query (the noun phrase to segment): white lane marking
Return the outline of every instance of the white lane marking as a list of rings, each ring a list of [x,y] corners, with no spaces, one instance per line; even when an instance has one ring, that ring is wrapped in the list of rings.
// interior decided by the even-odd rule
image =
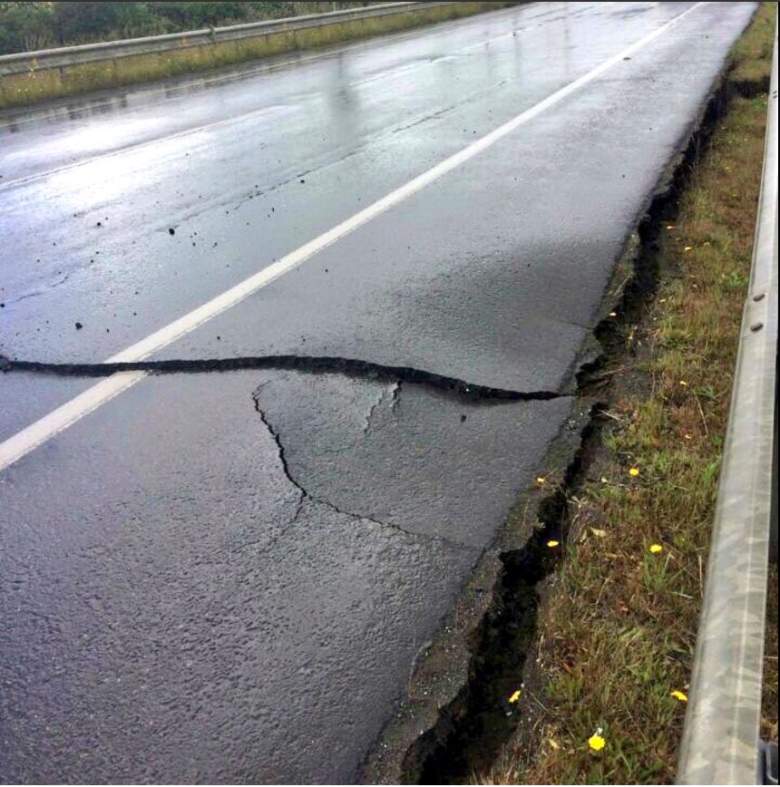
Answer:
[[[593,80],[667,31],[694,10],[708,4],[700,2],[580,77],[489,133],[364,209],[218,296],[133,345],[107,359],[107,363],[140,361],[186,335],[298,266],[317,253],[408,198],[477,155]],[[0,472],[86,415],[144,378],[145,372],[117,373],[97,384],[0,444]]]
[[[4,469],[76,422],[142,380],[148,373],[142,372],[119,372],[103,380],[49,413],[0,445],[0,472]]]

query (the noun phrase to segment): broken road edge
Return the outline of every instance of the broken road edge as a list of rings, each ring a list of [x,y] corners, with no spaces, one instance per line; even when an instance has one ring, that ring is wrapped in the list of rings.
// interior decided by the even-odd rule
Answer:
[[[481,712],[486,684],[502,655],[489,652],[501,636],[526,643],[526,651],[513,654],[515,674],[524,675],[530,671],[526,661],[533,656],[533,635],[544,582],[563,558],[564,550],[546,550],[546,544],[567,541],[567,501],[584,473],[589,445],[598,438],[602,402],[591,380],[621,351],[613,340],[629,322],[637,303],[644,303],[655,291],[658,271],[652,263],[652,247],[665,210],[678,200],[694,161],[728,107],[730,64],[727,59],[633,222],[614,267],[591,331],[567,375],[576,385],[570,416],[542,459],[536,481],[519,496],[490,547],[485,550],[434,638],[423,648],[412,669],[403,699],[361,766],[359,782],[379,784],[444,783],[442,769],[465,779],[476,774],[478,763],[463,762],[463,727],[473,724],[484,727],[494,721],[468,718]],[[508,616],[516,612],[518,583],[530,595],[511,624],[521,631],[501,632]],[[508,720],[505,743],[516,726],[509,706],[495,709]],[[492,730],[485,730],[488,740],[495,734]]]

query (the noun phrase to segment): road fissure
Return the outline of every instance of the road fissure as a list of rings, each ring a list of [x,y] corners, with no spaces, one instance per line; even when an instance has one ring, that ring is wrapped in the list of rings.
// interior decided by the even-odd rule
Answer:
[[[630,245],[616,268],[616,277],[622,263],[630,264],[631,273],[612,302],[606,304],[609,313],[592,331],[599,348],[593,361],[582,365],[576,377],[577,397],[590,412],[559,486],[526,511],[526,520],[534,522],[534,529],[523,548],[499,553],[502,569],[494,587],[492,601],[473,635],[468,679],[453,700],[439,710],[439,720],[408,748],[403,762],[404,782],[425,784],[472,783],[476,773],[487,773],[518,726],[531,741],[535,733],[532,720],[522,718],[509,698],[514,690],[531,694],[538,680],[533,659],[539,611],[549,578],[565,559],[562,546],[578,535],[574,532],[577,497],[601,444],[603,427],[608,418],[612,375],[605,370],[622,368],[632,352],[628,347],[656,292],[659,280],[658,239],[661,226],[675,220],[681,195],[689,183],[693,167],[706,148],[719,120],[727,111],[732,87],[725,72],[713,87],[693,127],[684,150],[670,164],[637,227],[638,245]]]
[[[95,363],[52,363],[10,359],[0,355],[0,370],[6,373],[27,372],[72,377],[106,377],[125,372],[141,372],[162,374],[224,372],[244,370],[289,370],[307,373],[336,373],[351,376],[391,380],[397,384],[404,382],[415,383],[454,393],[467,400],[547,401],[571,395],[569,393],[550,390],[523,391],[485,386],[413,367],[396,367],[363,360],[331,356],[270,355],[265,356],[206,359],[175,359],[169,360]],[[398,389],[393,394],[393,401],[397,403]]]
[[[399,205],[484,152],[519,129],[567,99],[665,34],[707,2],[698,2],[593,68],[494,129],[316,237],[203,304],[111,357],[106,363],[138,363],[194,331],[304,263],[318,253],[349,235],[357,229]],[[144,379],[145,373],[137,371],[134,375],[105,381],[74,398],[0,444],[0,470],[12,464],[80,419]],[[559,393],[546,392],[546,396],[534,398],[555,398]],[[32,364],[27,370],[36,370]],[[54,372],[54,364],[48,370]]]

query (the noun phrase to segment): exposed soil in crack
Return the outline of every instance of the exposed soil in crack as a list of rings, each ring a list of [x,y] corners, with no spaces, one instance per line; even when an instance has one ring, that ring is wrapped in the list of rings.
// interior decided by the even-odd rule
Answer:
[[[576,486],[587,463],[587,451],[599,424],[599,405],[593,405],[592,416],[585,429],[580,447],[565,473],[560,487],[539,502],[536,516],[539,524],[523,548],[500,554],[501,572],[495,599],[474,636],[474,647],[466,695],[442,718],[441,722],[418,739],[407,755],[405,763],[405,783],[446,784],[470,781],[474,772],[483,770],[492,763],[500,746],[516,727],[513,701],[523,689],[521,678],[527,656],[536,633],[536,619],[539,600],[537,588],[557,567],[568,532],[568,500],[565,490]]]
[[[768,75],[758,79],[736,79],[731,81],[732,88],[741,96],[749,99],[768,94],[770,86],[770,79]]]
[[[658,232],[663,223],[674,220],[680,195],[687,185],[691,170],[711,135],[717,120],[725,113],[733,86],[723,76],[711,93],[692,129],[686,149],[670,164],[647,208],[637,230],[638,243],[627,242],[627,252],[616,267],[616,280],[623,276],[627,262],[630,273],[607,297],[602,319],[594,330],[597,346],[585,351],[586,361],[577,373],[577,397],[590,411],[573,457],[555,490],[541,500],[526,499],[522,519],[535,524],[530,536],[521,548],[502,551],[490,602],[469,637],[467,678],[453,699],[439,708],[436,718],[405,752],[399,777],[406,783],[446,784],[472,782],[478,772],[485,772],[519,724],[511,701],[526,679],[534,676],[533,664],[527,664],[535,637],[537,612],[546,579],[556,567],[572,523],[569,501],[574,499],[598,448],[605,406],[612,374],[632,353],[635,330],[656,290],[658,275]],[[382,773],[381,754],[369,760],[365,773],[375,777]]]
[[[312,374],[337,373],[349,376],[390,381],[397,383],[416,383],[455,393],[469,400],[493,399],[513,401],[545,401],[572,395],[567,392],[546,390],[522,391],[489,387],[411,367],[394,367],[357,359],[338,357],[294,355],[276,355],[212,359],[146,360],[128,362],[82,363],[51,363],[12,359],[0,354],[0,371],[7,373],[26,372],[64,376],[105,377],[119,372],[138,371],[161,374],[168,373],[200,373],[245,370],[292,370]],[[393,394],[393,403],[397,402],[398,387]]]

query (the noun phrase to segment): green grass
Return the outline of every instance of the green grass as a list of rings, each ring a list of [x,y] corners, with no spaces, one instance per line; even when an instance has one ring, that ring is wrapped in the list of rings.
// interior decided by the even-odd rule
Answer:
[[[737,82],[768,83],[770,79],[772,51],[774,36],[775,18],[768,8],[764,8],[757,16],[753,23],[751,35],[742,37],[735,46],[733,52],[733,58],[735,67],[731,77]]]
[[[614,363],[627,368],[611,378],[607,424],[583,484],[570,503],[574,512],[567,556],[549,589],[541,611],[535,676],[519,710],[529,721],[483,783],[672,783],[686,705],[671,692],[687,692],[699,618],[707,556],[743,301],[750,268],[754,223],[763,157],[766,95],[734,98],[684,191],[676,220],[664,227],[660,239],[660,283],[637,328],[626,332],[630,352]],[[765,79],[771,58],[775,4],[766,4],[735,48],[732,78],[739,83]],[[769,630],[764,733],[777,736],[777,639],[776,612]],[[599,728],[607,744],[600,752],[591,751],[587,740]]]

